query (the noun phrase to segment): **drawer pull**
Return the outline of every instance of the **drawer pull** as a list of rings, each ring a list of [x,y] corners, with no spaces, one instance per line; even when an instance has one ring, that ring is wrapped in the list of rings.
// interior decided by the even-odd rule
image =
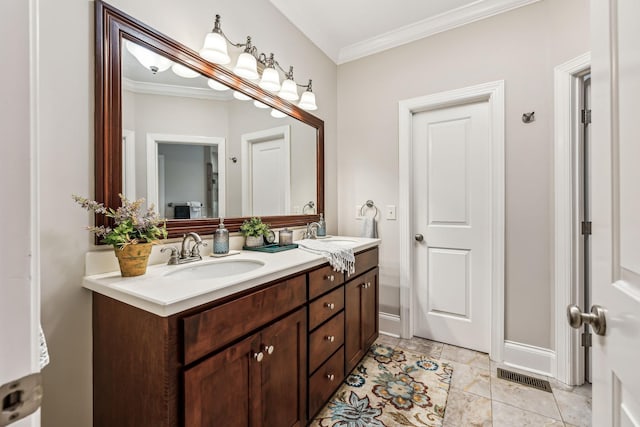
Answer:
[[[329,335],[325,337],[326,340],[331,343],[335,341],[335,336],[331,335]]]
[[[366,282],[362,284],[362,288],[367,289],[371,287],[371,283],[370,282]]]
[[[330,310],[334,310],[335,308],[335,304],[333,303],[325,303],[325,307],[329,309]]]
[[[332,283],[335,279],[335,276],[332,274],[330,275],[325,276],[325,279],[331,281]]]
[[[327,374],[326,377],[329,381],[334,381],[335,377],[335,375],[333,374]]]
[[[264,351],[269,355],[271,355],[274,351],[274,347],[273,345],[269,345],[264,347]]]
[[[262,361],[264,356],[262,352],[257,352],[259,353],[254,353],[253,357],[257,362],[261,362]]]

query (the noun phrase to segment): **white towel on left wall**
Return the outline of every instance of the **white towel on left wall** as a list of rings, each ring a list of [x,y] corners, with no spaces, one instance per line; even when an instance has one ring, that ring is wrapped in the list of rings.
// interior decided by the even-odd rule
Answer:
[[[48,350],[44,333],[40,324],[39,331],[39,337],[40,359],[40,369],[42,369],[49,364],[50,360]]]
[[[377,222],[375,217],[364,217],[362,227],[361,233],[361,237],[372,238],[378,238],[377,229]]]

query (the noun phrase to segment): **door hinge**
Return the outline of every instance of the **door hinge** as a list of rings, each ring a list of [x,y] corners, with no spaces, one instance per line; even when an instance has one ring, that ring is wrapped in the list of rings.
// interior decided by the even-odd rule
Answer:
[[[592,345],[592,334],[587,332],[585,332],[581,334],[581,345],[586,348],[593,346]]]
[[[592,222],[590,221],[583,221],[581,224],[581,234],[584,235],[591,235],[592,233]]]
[[[590,124],[591,122],[591,110],[589,109],[585,109],[581,110],[581,123],[586,124]]]

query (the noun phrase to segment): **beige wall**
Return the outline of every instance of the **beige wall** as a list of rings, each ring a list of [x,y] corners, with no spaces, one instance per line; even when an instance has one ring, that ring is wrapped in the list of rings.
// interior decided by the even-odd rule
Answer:
[[[45,1],[39,2],[38,86],[40,202],[41,272],[42,320],[51,355],[51,364],[43,371],[45,392],[42,415],[44,427],[85,427],[91,425],[91,310],[90,293],[81,288],[85,254],[90,248],[91,239],[83,227],[91,223],[91,216],[72,203],[71,194],[93,195],[94,182],[93,121],[93,83],[94,63],[93,2],[73,0]],[[219,0],[214,2],[203,0],[112,0],[111,4],[193,48],[200,49],[205,32],[210,31],[215,13],[222,14],[224,30],[236,41],[250,34],[258,48],[274,52],[281,63],[295,65],[298,79],[313,78],[319,107],[316,115],[325,120],[327,178],[326,183],[327,209],[330,231],[336,233],[336,66],[265,0]]]
[[[505,80],[506,101],[506,339],[547,348],[553,347],[552,279],[553,123],[553,67],[588,51],[588,0],[544,0],[535,4],[339,66],[338,73],[338,129],[340,153],[338,182],[339,230],[341,234],[358,234],[360,223],[354,219],[354,206],[372,198],[379,207],[398,204],[398,101],[496,80]],[[378,233],[383,240],[381,248],[381,310],[399,314],[399,254],[398,221],[381,220]],[[536,122],[526,125],[520,120],[522,113],[536,111]],[[398,205],[398,213],[406,207]]]

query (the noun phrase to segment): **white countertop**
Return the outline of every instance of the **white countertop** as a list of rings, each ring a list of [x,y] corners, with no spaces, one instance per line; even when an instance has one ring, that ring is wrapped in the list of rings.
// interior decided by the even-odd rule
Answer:
[[[273,253],[251,251],[242,251],[238,254],[220,258],[204,256],[202,261],[178,265],[170,265],[162,264],[149,266],[145,275],[125,278],[121,276],[119,271],[109,273],[85,276],[83,280],[83,287],[122,302],[164,317],[198,306],[252,287],[282,278],[303,270],[324,264],[328,261],[322,256],[298,249]],[[263,262],[264,266],[249,272],[218,278],[196,279],[177,279],[166,274],[183,269],[188,269],[201,265],[243,259]],[[381,239],[336,236],[333,238],[355,241],[349,246],[356,252],[380,245]]]

